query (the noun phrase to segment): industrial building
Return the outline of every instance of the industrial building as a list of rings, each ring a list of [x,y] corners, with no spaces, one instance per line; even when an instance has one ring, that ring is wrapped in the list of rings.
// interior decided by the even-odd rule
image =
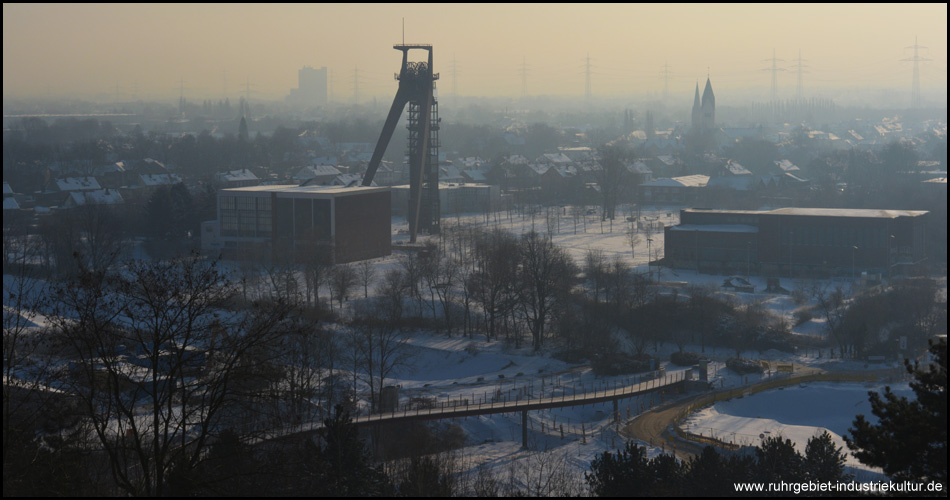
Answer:
[[[391,254],[391,230],[390,189],[382,187],[359,187],[282,185],[278,186],[256,186],[219,190],[218,195],[218,219],[202,223],[202,250],[207,253],[220,253],[223,258],[238,259],[258,258],[274,259],[292,256],[296,262],[305,262],[317,252],[324,252],[332,263],[345,263],[385,256]]]
[[[440,183],[438,189],[440,213],[443,217],[469,213],[476,213],[480,214],[494,212],[500,205],[500,190],[499,186],[481,184],[466,184]],[[393,215],[407,216],[410,207],[410,185],[402,185],[392,187],[391,207]]]
[[[925,260],[925,211],[858,209],[782,208],[763,211],[685,209],[680,211],[680,224],[665,228],[665,254],[663,262],[670,267],[719,274],[758,274],[770,276],[809,277],[838,275],[847,276],[862,272],[879,273],[883,276],[914,273]]]

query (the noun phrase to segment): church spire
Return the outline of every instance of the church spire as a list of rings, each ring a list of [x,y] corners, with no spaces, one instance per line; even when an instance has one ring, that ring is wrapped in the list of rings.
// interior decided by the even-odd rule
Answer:
[[[692,110],[692,121],[691,123],[694,130],[701,126],[702,114],[702,108],[699,91],[698,80],[697,80],[695,92],[694,102]]]

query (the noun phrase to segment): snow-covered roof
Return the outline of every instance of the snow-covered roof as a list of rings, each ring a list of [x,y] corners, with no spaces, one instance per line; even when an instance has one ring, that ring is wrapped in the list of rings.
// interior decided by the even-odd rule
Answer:
[[[14,197],[7,197],[3,199],[3,211],[10,210],[18,210],[20,207],[18,203]]]
[[[66,192],[71,191],[80,191],[99,190],[101,187],[97,180],[93,177],[88,176],[86,177],[72,177],[57,179],[55,183],[58,190]]]
[[[716,225],[688,224],[681,224],[679,225],[669,227],[669,231],[690,231],[713,232],[749,233],[758,233],[758,228],[750,225],[726,225],[728,224]]]
[[[916,217],[927,213],[927,211],[899,210],[863,209],[842,209],[820,208],[796,208],[784,208],[772,210],[766,213],[785,215],[797,215],[820,216],[869,218],[887,218],[891,219],[899,217]]]
[[[68,206],[101,205],[114,205],[124,203],[124,200],[116,189],[101,189],[100,190],[79,192],[71,192],[64,205]]]
[[[312,165],[303,167],[294,174],[294,179],[301,181],[311,179],[315,177],[332,176],[336,176],[341,174],[341,171],[335,167],[330,165]]]
[[[682,176],[680,177],[659,179],[643,185],[649,187],[705,187],[708,183],[711,177],[697,174],[696,175]]]
[[[737,162],[733,160],[729,160],[724,167],[724,168],[729,174],[739,176],[752,175],[752,172],[747,169]]]
[[[549,162],[553,164],[567,164],[572,163],[573,160],[567,156],[561,153],[547,153],[539,157],[537,161],[542,162]]]
[[[484,171],[476,169],[466,169],[461,172],[464,177],[473,182],[486,182],[487,180],[486,176]]]
[[[519,164],[527,164],[530,162],[524,155],[512,155],[508,156],[505,162],[512,165]]]
[[[3,181],[3,194],[4,196],[13,195],[14,193],[10,185],[5,181]]]
[[[164,174],[140,174],[139,176],[144,186],[151,187],[165,185],[173,185],[182,182],[181,178],[177,174],[168,173]]]
[[[447,181],[458,181],[464,179],[459,169],[453,165],[441,165],[439,168],[439,179]]]
[[[538,175],[543,175],[550,167],[549,165],[543,164],[532,163],[527,165],[528,169]]]
[[[782,171],[787,172],[799,171],[801,169],[789,160],[785,159],[780,160],[773,161]]]
[[[335,177],[329,184],[331,186],[337,186],[352,187],[359,186],[362,181],[362,175],[358,174],[340,174]]]
[[[255,181],[260,179],[255,174],[248,169],[237,169],[239,170],[234,170],[216,174],[216,178],[221,182]]]

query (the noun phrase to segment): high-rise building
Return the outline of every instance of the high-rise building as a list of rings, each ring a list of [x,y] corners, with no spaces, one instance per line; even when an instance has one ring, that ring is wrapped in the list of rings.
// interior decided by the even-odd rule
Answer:
[[[318,69],[309,66],[305,66],[298,71],[298,88],[291,89],[287,99],[288,103],[295,106],[313,107],[318,106],[325,106],[328,101],[328,75],[326,66]]]

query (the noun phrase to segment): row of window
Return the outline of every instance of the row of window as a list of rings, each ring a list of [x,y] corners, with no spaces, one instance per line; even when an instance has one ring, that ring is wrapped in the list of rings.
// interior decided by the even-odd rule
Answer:
[[[221,232],[222,236],[241,237],[270,237],[272,233],[272,222],[271,201],[269,197],[227,196],[221,196],[219,199]]]

